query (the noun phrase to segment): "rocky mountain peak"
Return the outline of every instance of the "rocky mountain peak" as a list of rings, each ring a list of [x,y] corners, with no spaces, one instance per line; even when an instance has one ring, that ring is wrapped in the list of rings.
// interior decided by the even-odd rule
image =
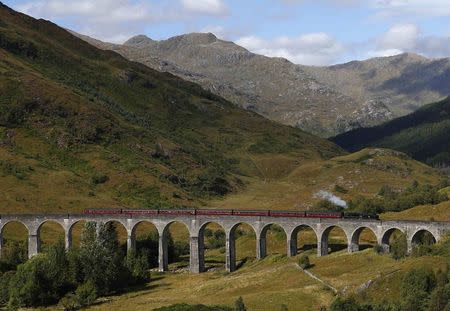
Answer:
[[[181,44],[190,45],[201,45],[210,44],[215,42],[219,40],[218,39],[213,33],[188,33],[190,34],[186,34],[170,38],[168,41],[173,41]]]
[[[145,35],[139,35],[135,36],[126,41],[123,45],[128,46],[136,46],[134,47],[144,46],[149,44],[155,42],[155,41]]]

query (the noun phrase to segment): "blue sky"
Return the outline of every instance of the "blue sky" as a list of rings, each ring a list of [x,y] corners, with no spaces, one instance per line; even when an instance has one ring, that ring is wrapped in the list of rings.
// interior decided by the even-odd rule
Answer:
[[[379,56],[387,56],[407,52],[413,52],[429,57],[443,57],[450,56],[450,0],[158,0],[3,0],[5,4],[32,16],[51,20],[59,25],[105,41],[120,43],[134,35],[145,34],[154,39],[165,39],[172,36],[192,32],[213,32],[220,38],[233,41],[256,53],[272,56],[284,57],[295,63],[314,65],[326,65]]]

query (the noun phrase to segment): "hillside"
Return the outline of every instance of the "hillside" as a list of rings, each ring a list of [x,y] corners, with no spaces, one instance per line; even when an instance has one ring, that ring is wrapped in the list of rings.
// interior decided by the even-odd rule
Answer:
[[[236,103],[243,107],[285,124],[292,125],[324,137],[333,136],[355,128],[373,126],[414,111],[425,103],[440,100],[450,93],[450,86],[446,82],[450,74],[450,59],[430,59],[410,53],[389,57],[374,58],[364,61],[355,61],[344,64],[326,67],[296,65],[282,58],[271,58],[252,53],[232,42],[220,40],[212,34],[192,33],[157,41],[142,35],[131,38],[122,45],[106,43],[78,34],[81,38],[100,48],[113,50],[132,60],[140,62],[158,70],[172,73],[185,79],[198,83],[207,89]]]
[[[218,208],[232,208],[241,207],[247,209],[296,209],[303,210],[312,208],[314,204],[322,199],[324,194],[333,195],[347,202],[360,196],[373,197],[386,185],[398,190],[403,190],[416,181],[423,185],[430,184],[437,184],[444,176],[437,171],[422,163],[412,159],[404,153],[380,148],[367,148],[357,152],[321,161],[307,161],[297,162],[286,159],[276,159],[262,158],[255,160],[264,178],[257,179],[245,178],[248,183],[247,189],[210,201],[211,205]]]
[[[420,109],[408,115],[388,122],[382,125],[370,128],[357,129],[337,136],[331,140],[349,151],[354,151],[368,146],[389,148],[398,150],[407,153],[416,159],[437,165],[444,165],[450,163],[450,141],[449,137],[450,129],[450,97],[442,101],[424,106]]]
[[[392,113],[392,117],[398,117],[414,111],[426,103],[435,102],[441,100],[450,94],[450,86],[447,82],[450,77],[450,58],[436,59],[431,59],[412,53],[405,53],[394,56],[373,58],[363,61],[357,61],[326,67],[304,67],[305,70],[319,81],[334,88],[358,102],[369,100],[374,100],[384,104]]]
[[[273,120],[289,125],[295,126],[312,133],[325,137],[343,131],[337,129],[337,123],[358,109],[358,104],[349,97],[318,81],[300,67],[282,58],[271,58],[255,54],[231,42],[221,40],[210,33],[192,33],[170,38],[166,40],[156,41],[142,35],[131,38],[122,45],[111,45],[85,36],[81,38],[100,48],[113,50],[134,61],[140,62],[158,70],[172,73],[184,79],[198,83],[207,89],[249,110],[254,111]]]
[[[245,188],[241,176],[257,177],[259,173],[250,159],[252,155],[275,159],[280,156],[300,160],[324,159],[343,154],[343,150],[332,143],[301,131],[269,121],[252,112],[246,111],[192,83],[184,81],[170,74],[157,72],[141,64],[131,62],[115,53],[97,49],[50,22],[31,18],[0,5],[0,176],[2,212],[79,211],[86,207],[101,207],[124,206],[147,207],[199,206],[211,197],[217,197]]]
[[[123,295],[111,297],[105,302],[92,306],[88,310],[128,310],[130,305],[136,310],[147,310],[182,302],[194,304],[199,303],[211,305],[218,304],[232,306],[237,297],[242,296],[248,309],[256,311],[280,310],[283,303],[291,310],[319,310],[321,306],[328,306],[336,297],[332,291],[319,282],[309,277],[295,266],[299,257],[289,258],[279,255],[273,255],[260,262],[251,262],[236,272],[229,275],[221,271],[194,275],[188,273],[156,274],[154,280],[145,288],[138,293],[127,293]],[[400,261],[396,261],[389,257],[375,254],[371,249],[354,254],[347,254],[343,251],[319,258],[310,254],[311,262],[314,266],[310,271],[345,295],[359,293],[364,301],[372,300],[381,303],[380,295],[384,300],[391,301],[399,298],[399,285],[405,272],[414,267],[429,265],[436,267],[445,267],[448,258],[440,257],[432,257],[412,258]],[[392,289],[388,296],[384,291],[386,286]],[[368,282],[373,283],[367,290],[362,290]],[[398,287],[392,286],[393,282]]]

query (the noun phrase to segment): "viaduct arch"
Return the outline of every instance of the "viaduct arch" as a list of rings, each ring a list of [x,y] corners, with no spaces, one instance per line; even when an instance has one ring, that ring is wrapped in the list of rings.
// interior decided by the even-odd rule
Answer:
[[[24,225],[28,232],[28,254],[30,258],[40,252],[39,229],[43,223],[50,221],[60,224],[65,233],[65,242],[66,248],[70,248],[72,243],[72,230],[74,225],[80,221],[91,222],[98,224],[114,221],[120,223],[127,231],[127,246],[129,250],[135,248],[136,228],[141,222],[147,222],[152,224],[156,227],[159,237],[159,271],[166,271],[168,267],[167,231],[171,223],[176,222],[184,224],[189,232],[190,254],[190,272],[199,273],[205,271],[204,254],[204,228],[210,223],[215,223],[222,227],[225,232],[226,264],[226,270],[230,272],[236,270],[236,250],[235,246],[236,234],[236,228],[241,224],[246,223],[254,230],[256,237],[256,252],[258,260],[264,258],[266,254],[266,239],[265,235],[270,225],[276,224],[282,228],[286,234],[287,240],[287,256],[294,256],[297,252],[297,233],[302,228],[311,228],[316,237],[318,256],[324,256],[328,254],[328,234],[333,227],[341,228],[346,237],[349,253],[359,251],[359,239],[361,232],[365,229],[372,231],[378,242],[385,250],[389,252],[389,238],[394,230],[399,230],[406,235],[408,249],[410,253],[419,233],[428,232],[435,241],[439,241],[446,231],[450,230],[450,222],[400,221],[386,221],[363,219],[297,218],[289,217],[251,216],[232,216],[224,215],[220,216],[188,215],[135,215],[131,216],[126,214],[112,215],[84,215],[66,214],[64,215],[1,215],[0,222],[0,252],[3,245],[3,228],[10,222],[18,222]]]

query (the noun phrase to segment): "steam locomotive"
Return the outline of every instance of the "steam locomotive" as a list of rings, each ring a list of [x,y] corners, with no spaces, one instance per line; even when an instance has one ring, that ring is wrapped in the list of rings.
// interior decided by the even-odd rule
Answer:
[[[154,216],[158,215],[163,216],[231,216],[252,217],[256,216],[267,217],[278,217],[301,218],[309,218],[358,219],[373,219],[378,220],[379,218],[377,214],[372,214],[348,212],[322,212],[300,211],[284,211],[262,210],[237,210],[233,209],[229,210],[201,209],[85,209],[83,214],[92,215],[114,215],[137,216]]]

